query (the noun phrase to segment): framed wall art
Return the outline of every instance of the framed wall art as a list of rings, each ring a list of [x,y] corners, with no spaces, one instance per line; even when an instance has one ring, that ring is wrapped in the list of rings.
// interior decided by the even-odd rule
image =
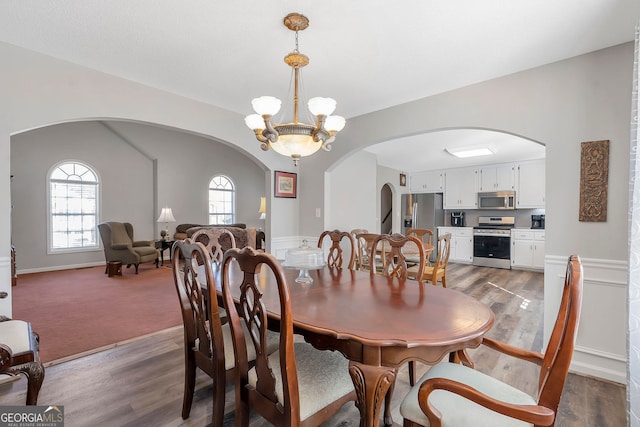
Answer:
[[[608,184],[609,158],[609,140],[582,142],[581,147],[580,201],[579,216],[579,221],[594,222],[607,222]]]
[[[274,194],[275,197],[290,198],[297,198],[297,173],[292,173],[279,171],[275,171]]]

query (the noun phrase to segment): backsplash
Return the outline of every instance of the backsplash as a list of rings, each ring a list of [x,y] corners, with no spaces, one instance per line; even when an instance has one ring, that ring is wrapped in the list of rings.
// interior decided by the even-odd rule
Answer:
[[[515,210],[508,211],[500,210],[462,210],[465,214],[465,226],[472,227],[478,225],[478,217],[483,216],[511,216],[515,217],[515,228],[531,228],[531,215],[538,215],[545,214],[545,209],[517,209]],[[461,210],[445,210],[445,226],[451,226],[450,213],[456,211],[457,212]]]

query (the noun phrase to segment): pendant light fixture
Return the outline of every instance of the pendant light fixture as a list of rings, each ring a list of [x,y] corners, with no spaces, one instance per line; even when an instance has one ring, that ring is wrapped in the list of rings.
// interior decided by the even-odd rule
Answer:
[[[245,117],[245,122],[248,127],[253,130],[257,139],[262,143],[261,148],[266,151],[271,148],[280,154],[291,157],[296,167],[300,158],[311,155],[321,148],[326,151],[330,151],[332,143],[335,139],[335,134],[345,127],[345,120],[342,116],[331,115],[336,108],[336,101],[331,98],[316,97],[309,100],[308,105],[309,110],[315,117],[315,123],[310,124],[299,121],[299,102],[301,78],[301,68],[309,64],[309,58],[298,50],[298,32],[308,28],[309,22],[304,15],[297,13],[290,13],[284,19],[284,25],[290,30],[295,32],[295,49],[284,58],[285,63],[292,68],[294,84],[293,105],[293,121],[283,123],[273,123],[272,118],[280,111],[281,101],[273,96],[263,96],[252,100],[252,106],[256,114],[252,114]]]

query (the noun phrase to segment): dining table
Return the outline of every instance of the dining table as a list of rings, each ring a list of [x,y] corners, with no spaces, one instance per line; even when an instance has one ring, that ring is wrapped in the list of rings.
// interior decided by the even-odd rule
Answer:
[[[306,341],[318,349],[338,351],[349,360],[349,370],[357,395],[356,405],[361,415],[361,426],[379,426],[381,408],[387,393],[394,384],[399,367],[412,360],[434,365],[450,354],[480,345],[484,335],[494,324],[494,314],[489,307],[472,297],[455,290],[443,288],[408,279],[392,278],[366,271],[324,267],[309,268],[310,283],[298,283],[299,269],[284,268],[290,296],[294,333],[302,335]],[[257,281],[264,295],[263,299],[268,315],[276,325],[280,313],[277,287],[270,269],[262,268],[258,274]],[[393,424],[390,414],[385,414],[384,425]],[[234,294],[239,295],[239,289],[231,288]],[[231,275],[239,273],[231,267]]]

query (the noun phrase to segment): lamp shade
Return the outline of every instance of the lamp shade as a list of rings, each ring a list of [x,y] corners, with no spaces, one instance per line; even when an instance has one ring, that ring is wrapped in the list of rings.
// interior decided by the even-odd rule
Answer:
[[[262,129],[265,127],[264,120],[260,115],[256,114],[252,114],[245,117],[245,123],[251,130]]]
[[[258,213],[260,213],[260,219],[265,219],[266,217],[266,197],[261,197],[260,200],[260,205]]]
[[[331,115],[326,118],[325,125],[325,129],[329,131],[333,131],[338,132],[342,130],[345,127],[346,121],[344,117],[335,115]]]
[[[252,106],[255,112],[261,116],[266,115],[273,115],[277,114],[280,109],[281,105],[281,101],[275,97],[269,96],[264,96],[257,98],[252,99]]]
[[[168,207],[164,207],[161,211],[160,215],[157,221],[158,222],[162,222],[167,223],[176,221],[173,215],[172,210],[172,209]]]
[[[276,142],[272,143],[271,146],[277,153],[287,156],[291,156],[295,155],[300,157],[304,157],[312,154],[319,150],[322,146],[322,142],[315,142],[311,136],[305,135],[283,135],[281,134]]]
[[[312,114],[316,115],[322,115],[329,116],[335,110],[337,103],[334,99],[330,98],[318,97],[313,97],[308,102],[308,107]]]

